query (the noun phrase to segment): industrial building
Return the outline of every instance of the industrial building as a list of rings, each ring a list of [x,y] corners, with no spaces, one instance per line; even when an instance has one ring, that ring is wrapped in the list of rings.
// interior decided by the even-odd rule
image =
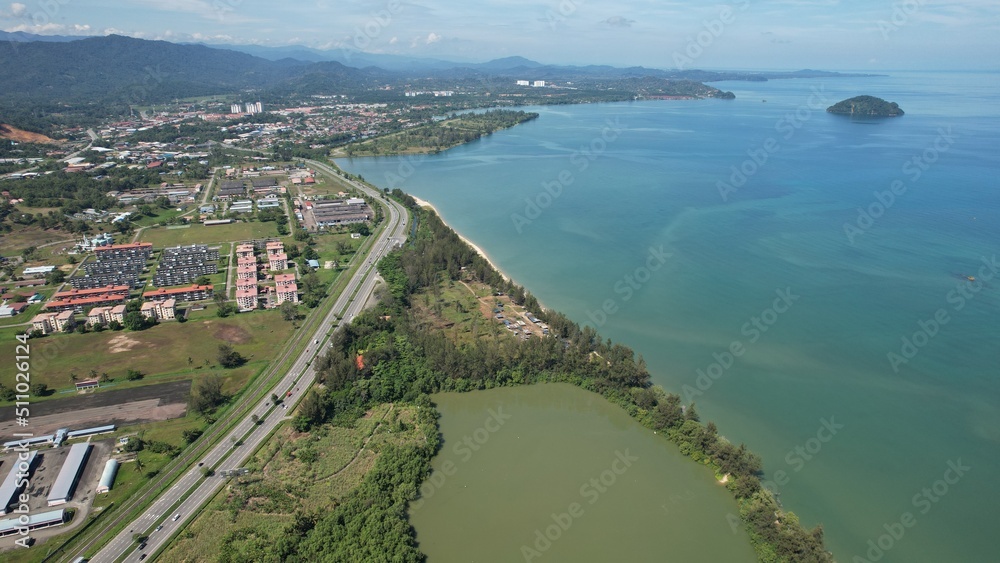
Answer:
[[[117,460],[113,459],[109,459],[106,464],[96,491],[99,494],[109,492],[113,485],[118,470],[119,464]]]
[[[242,181],[226,181],[221,184],[217,195],[220,198],[226,198],[245,195],[245,187]]]
[[[332,226],[345,225],[369,221],[373,216],[372,210],[363,199],[351,199],[347,200],[336,200],[312,202],[311,210],[316,224],[319,228]]]
[[[87,461],[92,446],[88,443],[78,443],[72,445],[64,463],[53,485],[47,498],[47,506],[55,506],[67,503],[72,499],[74,492]]]
[[[20,533],[20,529],[25,527],[30,531],[61,525],[66,522],[66,513],[64,508],[56,510],[30,515],[27,524],[22,523],[19,517],[0,520],[0,537],[6,537]]]
[[[95,427],[67,432],[67,438],[71,439],[100,434],[110,433],[115,431],[116,427],[115,425],[107,425],[105,426]]]
[[[20,452],[17,460],[13,463],[7,476],[0,486],[0,502],[2,506],[0,513],[5,514],[10,513],[9,506],[17,500],[18,496],[27,484],[37,460],[37,451],[31,451],[29,452]],[[22,454],[27,458],[21,459]]]

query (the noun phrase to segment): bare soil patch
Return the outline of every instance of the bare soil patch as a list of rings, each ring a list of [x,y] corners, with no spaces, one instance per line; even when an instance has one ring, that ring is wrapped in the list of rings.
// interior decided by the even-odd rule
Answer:
[[[242,327],[229,325],[219,326],[214,333],[214,337],[219,340],[223,340],[232,344],[244,344],[249,343],[252,339],[251,334]]]
[[[130,338],[127,334],[121,334],[111,339],[108,343],[108,349],[109,353],[116,353],[129,352],[142,343],[134,338]]]
[[[22,130],[7,124],[0,123],[0,138],[7,139],[19,142],[41,143],[54,144],[58,142],[44,135]]]

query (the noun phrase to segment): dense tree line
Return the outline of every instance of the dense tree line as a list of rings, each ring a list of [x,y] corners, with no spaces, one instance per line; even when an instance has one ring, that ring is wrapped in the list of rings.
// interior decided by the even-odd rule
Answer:
[[[491,110],[481,113],[472,113],[452,116],[450,121],[434,122],[369,141],[346,147],[348,155],[367,152],[382,154],[404,151],[411,148],[420,148],[441,150],[478,139],[485,135],[537,118],[539,114],[510,110]]]
[[[830,562],[833,558],[823,547],[822,529],[804,530],[793,513],[784,513],[771,493],[760,486],[761,460],[743,445],[735,445],[720,436],[714,423],[702,424],[693,405],[682,406],[680,397],[652,386],[644,361],[628,347],[602,339],[592,328],[582,328],[558,312],[543,311],[530,293],[503,278],[431,212],[417,209],[410,198],[403,198],[420,216],[420,227],[413,243],[381,260],[378,270],[389,286],[377,307],[357,317],[351,325],[333,334],[330,352],[316,359],[316,368],[325,385],[324,391],[309,393],[294,423],[300,431],[326,421],[351,422],[370,405],[385,402],[426,400],[426,394],[448,390],[460,391],[537,382],[570,382],[603,395],[648,427],[662,431],[687,455],[729,477],[727,486],[738,500],[748,530],[761,561]],[[459,344],[430,327],[407,306],[413,293],[436,286],[444,278],[458,280],[464,273],[489,283],[548,322],[553,337],[541,339],[490,338]],[[412,533],[408,526],[398,527],[402,507],[388,499],[414,498],[417,490],[401,483],[394,474],[380,477],[384,499],[365,495],[366,503],[343,505],[333,514],[317,518],[314,530],[304,534],[302,543],[325,542],[324,550],[338,550],[341,542],[358,551],[335,551],[339,555],[365,555],[369,541],[379,546],[369,527],[381,525],[394,542],[389,546],[400,561],[418,560],[405,541]],[[426,452],[411,452],[415,465],[394,465],[396,471],[417,474]],[[321,558],[334,551],[301,551]],[[368,513],[375,502],[377,514]]]

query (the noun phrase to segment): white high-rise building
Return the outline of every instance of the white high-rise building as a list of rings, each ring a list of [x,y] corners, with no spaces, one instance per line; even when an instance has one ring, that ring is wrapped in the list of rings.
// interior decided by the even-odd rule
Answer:
[[[237,114],[241,113],[241,108],[240,104],[235,104],[235,103],[231,105],[231,113],[233,114]]]

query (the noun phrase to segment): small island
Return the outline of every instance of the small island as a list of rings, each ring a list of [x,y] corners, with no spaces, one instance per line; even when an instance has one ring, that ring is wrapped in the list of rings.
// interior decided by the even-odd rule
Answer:
[[[826,109],[831,113],[855,116],[874,117],[894,117],[903,115],[904,111],[894,102],[890,102],[874,96],[864,95],[851,98],[837,103]]]

